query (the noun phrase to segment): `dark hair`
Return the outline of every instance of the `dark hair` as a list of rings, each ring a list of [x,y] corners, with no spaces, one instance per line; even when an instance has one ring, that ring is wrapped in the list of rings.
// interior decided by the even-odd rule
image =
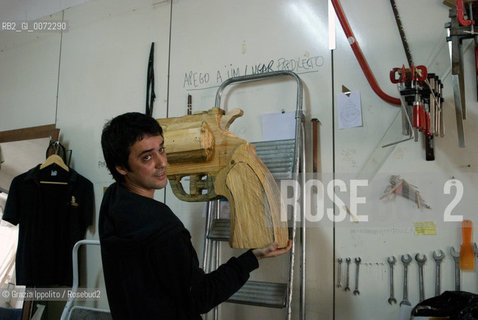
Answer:
[[[104,157],[107,166],[111,174],[116,181],[120,183],[124,181],[124,176],[117,172],[115,166],[121,166],[129,170],[128,160],[131,146],[137,141],[141,140],[146,136],[158,136],[163,134],[162,128],[154,118],[138,112],[130,112],[118,116],[107,122],[104,127],[101,138],[101,143]]]

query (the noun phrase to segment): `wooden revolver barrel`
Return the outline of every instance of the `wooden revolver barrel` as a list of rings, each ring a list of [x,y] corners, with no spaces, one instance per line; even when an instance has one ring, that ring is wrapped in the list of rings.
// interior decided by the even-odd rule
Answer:
[[[166,143],[166,149],[168,157],[168,162],[171,164],[194,162],[205,162],[210,160],[214,149],[214,136],[209,126],[206,121],[194,121],[196,122],[187,123],[187,125],[175,123],[177,124],[165,125],[163,128],[164,136]]]

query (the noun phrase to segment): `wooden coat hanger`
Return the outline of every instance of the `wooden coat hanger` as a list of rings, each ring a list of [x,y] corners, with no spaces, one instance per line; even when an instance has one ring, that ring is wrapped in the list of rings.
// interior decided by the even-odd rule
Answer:
[[[69,167],[65,164],[62,158],[56,154],[51,154],[46,160],[40,167],[40,170],[45,168],[53,164],[56,164],[60,167],[66,171],[69,171]]]
[[[59,167],[67,172],[69,172],[69,167],[66,165],[61,157],[55,154],[54,154],[50,156],[49,156],[45,162],[40,166],[40,170],[45,169],[54,164],[58,165]],[[40,180],[41,185],[42,184],[49,184],[66,185],[69,183],[65,181],[44,180]]]

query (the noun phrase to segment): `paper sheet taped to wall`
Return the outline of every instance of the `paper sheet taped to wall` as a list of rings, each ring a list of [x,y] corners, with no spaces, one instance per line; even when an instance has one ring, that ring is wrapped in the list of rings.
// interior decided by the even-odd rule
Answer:
[[[279,140],[292,139],[295,137],[295,112],[280,112],[278,113],[271,113],[262,115],[262,125],[263,141]]]
[[[338,121],[339,129],[342,129],[362,126],[361,100],[359,91],[353,91],[353,92],[337,94]]]

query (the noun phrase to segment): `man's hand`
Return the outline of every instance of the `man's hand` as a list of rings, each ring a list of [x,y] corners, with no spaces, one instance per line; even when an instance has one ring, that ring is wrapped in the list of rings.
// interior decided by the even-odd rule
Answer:
[[[291,249],[292,245],[292,241],[288,240],[287,246],[284,248],[278,248],[278,244],[277,242],[271,243],[268,247],[260,249],[253,249],[253,253],[256,257],[258,259],[275,257],[286,253]]]

